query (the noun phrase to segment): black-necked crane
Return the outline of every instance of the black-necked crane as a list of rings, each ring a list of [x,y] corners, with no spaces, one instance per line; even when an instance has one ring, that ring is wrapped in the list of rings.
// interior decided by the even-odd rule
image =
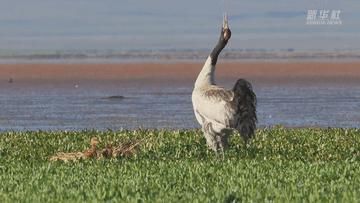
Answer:
[[[234,129],[238,131],[246,143],[250,138],[254,136],[257,121],[256,108],[256,96],[252,89],[252,85],[244,79],[238,79],[231,90],[227,90],[222,87],[216,85],[215,80],[215,70],[218,57],[221,52],[228,42],[231,36],[231,32],[228,23],[227,16],[225,13],[221,30],[220,38],[218,42],[207,59],[203,67],[196,80],[192,95],[192,100],[194,112],[197,120],[201,126],[208,146],[215,151],[224,151],[228,146],[228,138]]]

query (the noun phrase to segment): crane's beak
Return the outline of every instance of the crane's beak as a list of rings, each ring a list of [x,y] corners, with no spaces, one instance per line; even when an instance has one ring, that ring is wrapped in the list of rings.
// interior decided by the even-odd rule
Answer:
[[[223,19],[223,25],[222,30],[223,28],[223,35],[225,36],[223,36],[226,41],[230,39],[231,35],[231,33],[228,23],[228,17],[226,13],[225,12]]]
[[[223,19],[223,27],[224,31],[225,29],[229,29],[228,21],[228,17],[226,13],[225,12]]]

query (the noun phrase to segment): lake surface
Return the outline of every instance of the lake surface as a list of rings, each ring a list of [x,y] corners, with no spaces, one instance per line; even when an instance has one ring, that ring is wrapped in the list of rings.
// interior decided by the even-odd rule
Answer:
[[[0,85],[0,131],[15,130],[53,130],[112,129],[157,128],[183,129],[198,128],[192,109],[191,98],[192,84],[180,84],[168,86],[149,85],[135,86],[108,82],[110,83],[87,84],[41,84],[9,83]],[[290,127],[302,127],[306,126],[321,127],[344,127],[348,128],[359,127],[360,121],[360,87],[354,85],[343,86],[335,85],[303,85],[293,86],[261,85],[253,84],[258,97],[258,115],[260,127],[273,126],[278,124]],[[107,98],[116,95],[124,96],[124,98]]]

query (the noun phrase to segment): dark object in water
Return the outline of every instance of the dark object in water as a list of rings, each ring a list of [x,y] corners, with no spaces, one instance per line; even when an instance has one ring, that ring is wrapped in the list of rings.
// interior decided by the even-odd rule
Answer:
[[[114,96],[105,97],[105,99],[125,99],[125,96],[118,95],[114,95]]]
[[[14,83],[13,78],[9,78],[8,83],[13,83],[13,81]]]

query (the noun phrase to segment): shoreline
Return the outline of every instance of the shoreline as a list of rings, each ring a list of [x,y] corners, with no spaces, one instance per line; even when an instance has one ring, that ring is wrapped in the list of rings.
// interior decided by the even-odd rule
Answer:
[[[19,82],[32,83],[32,84],[48,82],[55,83],[59,83],[72,81],[85,82],[122,82],[151,83],[158,84],[193,82],[196,78],[204,63],[185,62],[177,63],[154,63],[148,62],[145,63],[89,64],[84,63],[80,64],[0,64],[0,81],[7,82],[12,79],[14,83]],[[236,80],[238,78],[245,78],[260,83],[269,84],[298,83],[296,84],[311,83],[320,83],[360,84],[360,62],[338,62],[334,63],[324,62],[220,62],[217,67],[216,72],[216,76],[217,80],[222,81]]]

